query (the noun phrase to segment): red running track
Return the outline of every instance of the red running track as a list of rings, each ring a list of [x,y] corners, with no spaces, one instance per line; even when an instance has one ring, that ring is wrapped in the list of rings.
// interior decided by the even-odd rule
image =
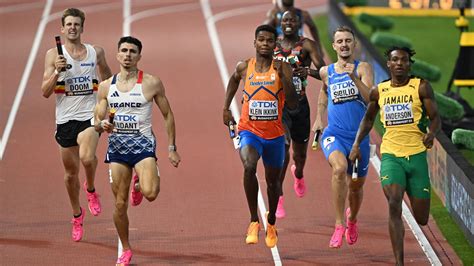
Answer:
[[[156,201],[129,209],[130,223],[130,238],[134,253],[133,263],[144,265],[183,264],[275,264],[272,254],[262,241],[258,245],[246,246],[244,240],[249,216],[242,184],[242,165],[222,123],[223,85],[200,2],[196,0],[174,0],[153,1],[137,0],[132,3],[131,14],[147,15],[131,23],[131,34],[142,40],[144,47],[140,69],[162,78],[177,121],[177,144],[183,161],[177,170],[168,163],[166,146],[161,144],[166,137],[161,116],[156,109],[154,115],[154,130],[158,138],[158,162],[161,174],[161,193]],[[2,134],[2,143],[7,145],[0,164],[0,265],[112,265],[117,257],[117,238],[112,219],[113,197],[109,188],[107,164],[99,163],[96,186],[102,197],[103,213],[98,217],[86,214],[84,239],[79,244],[70,240],[70,208],[63,182],[63,170],[54,137],[54,99],[43,99],[40,91],[45,51],[54,45],[52,36],[59,34],[60,20],[53,16],[38,39],[38,50],[32,57],[31,71],[24,74],[46,1],[0,1],[0,33],[2,40],[0,75],[0,128],[4,133],[11,126],[8,141]],[[319,151],[310,152],[305,170],[308,189],[307,195],[300,200],[293,194],[290,177],[285,184],[287,218],[277,221],[279,232],[278,254],[282,264],[330,265],[335,264],[394,264],[387,227],[387,206],[375,172],[371,167],[365,189],[365,197],[360,216],[360,240],[356,245],[335,250],[327,248],[334,222],[330,190],[330,168]],[[255,27],[264,20],[265,13],[271,6],[270,1],[248,0],[210,0],[212,14],[233,14],[216,23],[218,38],[221,45],[226,67],[232,72],[237,61],[254,56],[253,37]],[[115,56],[117,39],[122,35],[123,1],[82,1],[54,1],[50,14],[56,14],[73,5],[86,11],[86,23],[82,41],[97,44],[105,48],[108,63],[114,72],[119,71]],[[406,264],[429,265],[428,260],[411,232],[407,231],[405,242]],[[434,221],[430,221],[434,248],[443,263],[459,263],[451,248],[440,237]],[[21,99],[15,119],[8,121],[22,76],[25,78],[25,92]],[[309,96],[314,114],[320,82],[311,81]],[[325,6],[326,0],[301,1],[295,5],[305,8]],[[107,136],[102,136],[97,154],[100,162],[104,158]],[[81,203],[86,207],[86,199],[82,192]],[[264,180],[260,180],[262,191],[266,191]]]

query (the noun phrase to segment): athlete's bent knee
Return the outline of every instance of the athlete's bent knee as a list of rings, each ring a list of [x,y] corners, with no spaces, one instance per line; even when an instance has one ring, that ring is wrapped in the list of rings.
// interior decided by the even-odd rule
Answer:
[[[97,163],[97,159],[96,156],[85,156],[80,158],[81,161],[84,166],[84,167],[88,167],[93,165]]]
[[[335,178],[340,182],[345,182],[346,171],[345,167],[337,165],[335,166],[334,166],[332,170],[333,176],[333,178]]]
[[[388,200],[389,210],[390,214],[393,215],[397,216],[401,216],[402,210],[402,199],[395,198],[391,198]]]
[[[141,191],[144,197],[150,202],[154,201],[157,197],[159,193],[160,190],[159,187],[155,189],[142,189],[142,191]]]

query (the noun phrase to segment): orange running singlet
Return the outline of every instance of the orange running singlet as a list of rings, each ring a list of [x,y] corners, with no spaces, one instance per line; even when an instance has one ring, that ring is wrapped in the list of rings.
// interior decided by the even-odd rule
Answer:
[[[284,135],[284,129],[282,123],[282,113],[285,97],[280,79],[277,72],[273,67],[273,62],[268,71],[263,73],[259,73],[255,71],[256,58],[251,58],[248,63],[243,94],[243,103],[241,117],[238,126],[238,130],[247,130],[264,139],[273,139]]]

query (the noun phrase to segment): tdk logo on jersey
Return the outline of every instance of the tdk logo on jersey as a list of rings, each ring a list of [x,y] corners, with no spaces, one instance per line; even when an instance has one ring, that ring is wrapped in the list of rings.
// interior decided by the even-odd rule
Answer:
[[[116,115],[115,117],[116,121],[127,122],[137,122],[137,116],[133,115]]]
[[[73,77],[66,80],[66,84],[81,83],[91,82],[90,76],[85,76],[87,77]]]
[[[277,102],[273,101],[270,102],[268,101],[261,102],[255,101],[252,103],[252,107],[255,108],[277,108]]]
[[[385,108],[385,112],[389,112],[400,111],[407,111],[411,110],[409,104],[395,104],[393,105],[386,105]]]
[[[92,62],[90,63],[81,63],[80,67],[81,66],[82,67],[87,66],[94,67],[95,64]]]
[[[351,80],[349,81],[341,82],[333,84],[332,87],[333,90],[346,89],[344,88],[354,87],[355,85],[353,81]]]

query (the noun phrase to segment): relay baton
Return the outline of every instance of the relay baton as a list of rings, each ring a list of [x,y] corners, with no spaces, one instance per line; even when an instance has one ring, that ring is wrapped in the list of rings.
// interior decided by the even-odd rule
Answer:
[[[232,139],[236,137],[235,128],[233,121],[229,121],[228,126],[230,138],[232,138]]]
[[[63,52],[62,47],[61,39],[59,35],[57,35],[56,37],[55,35],[55,40],[58,54],[59,56],[63,56]],[[65,71],[65,68],[62,68],[61,71]]]
[[[357,181],[358,177],[358,160],[357,158],[353,164],[352,175],[352,181]]]
[[[317,150],[319,145],[319,139],[321,132],[321,130],[317,130],[314,135],[314,138],[312,144],[312,150]]]
[[[109,123],[113,124],[114,122],[114,118],[116,111],[116,109],[115,108],[111,108],[109,112],[109,117],[108,119]]]

